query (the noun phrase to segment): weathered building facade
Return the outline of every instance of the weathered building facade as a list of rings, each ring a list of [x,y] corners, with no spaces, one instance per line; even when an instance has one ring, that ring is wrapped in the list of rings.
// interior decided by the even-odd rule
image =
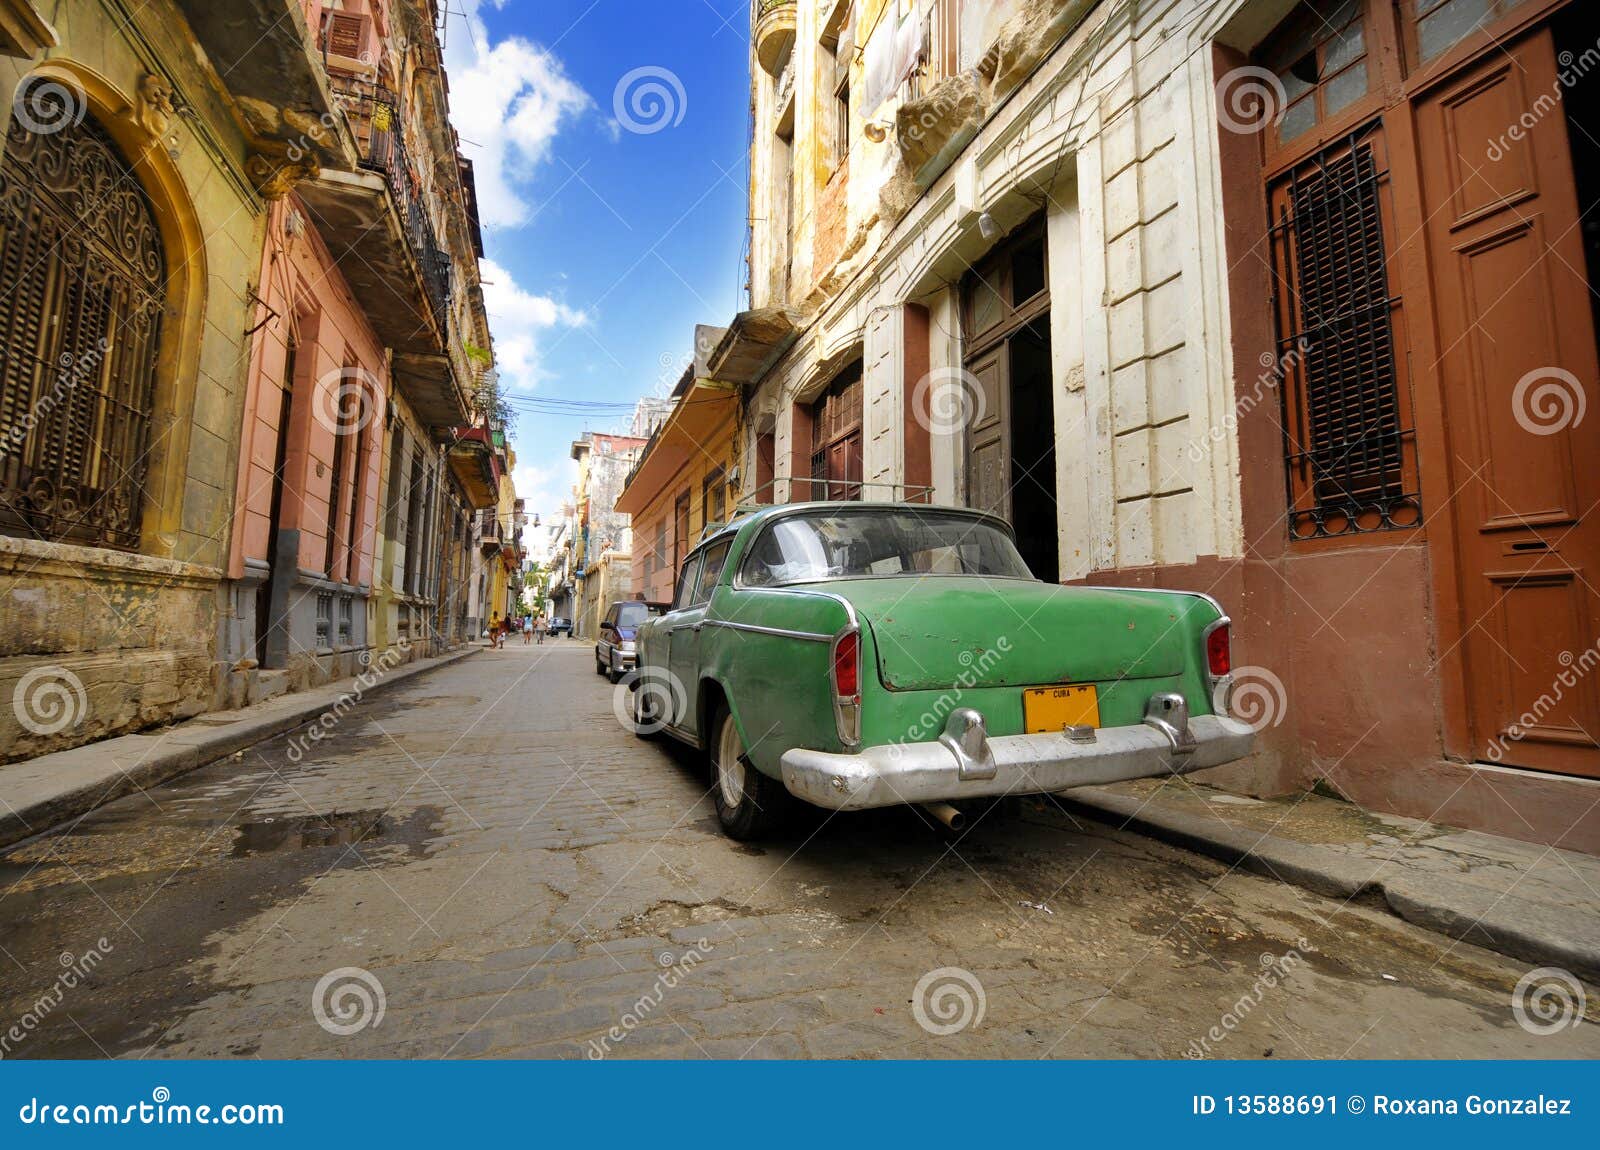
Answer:
[[[50,5],[4,0],[0,54],[14,100],[0,164],[0,291],[7,297],[0,467],[0,685],[15,705],[0,712],[0,759],[38,754],[355,673],[385,647],[409,659],[467,634],[451,573],[465,564],[472,497],[446,464],[456,444],[488,418],[474,394],[492,355],[477,273],[478,238],[470,166],[459,158],[447,118],[432,0],[245,0],[222,6],[195,0],[68,0]]]
[[[302,8],[335,113],[317,130],[342,144],[344,163],[287,173],[267,219],[240,464],[237,524],[229,575],[235,580],[220,639],[230,704],[353,674],[382,650],[392,664],[461,640],[471,495],[448,478],[443,445],[477,416],[472,400],[487,366],[489,340],[476,269],[482,246],[473,212],[473,183],[449,130],[433,8],[426,0],[304,0]]]
[[[678,567],[708,525],[727,521],[738,495],[739,390],[698,376],[693,364],[684,373],[673,393],[675,405],[646,443],[628,476],[616,509],[630,517],[633,541],[630,596],[652,602],[671,602]]]
[[[1563,98],[1596,58],[1593,10],[1552,0],[1100,0],[866,0],[811,5],[760,0],[754,7],[751,303],[710,358],[710,376],[746,387],[742,471],[749,496],[766,468],[777,499],[892,495],[988,507],[1010,519],[1035,574],[1055,582],[1184,587],[1214,593],[1235,615],[1236,702],[1262,718],[1261,751],[1214,781],[1259,794],[1325,784],[1370,807],[1600,851],[1596,600],[1586,578],[1592,479],[1581,466],[1593,428],[1580,415],[1595,384],[1592,231],[1577,227],[1580,203],[1594,203],[1592,148],[1567,122]]]
[[[2,386],[5,456],[0,465],[0,551],[5,555],[0,615],[0,687],[16,706],[0,709],[0,757],[22,757],[197,713],[212,706],[219,592],[228,562],[242,398],[269,191],[294,128],[280,116],[246,114],[243,106],[265,89],[250,67],[226,73],[209,54],[218,44],[200,6],[165,0],[134,6],[111,0],[72,0],[47,6],[7,0],[7,29],[32,29],[7,45],[0,66],[12,99],[3,152],[0,287],[8,303]],[[291,108],[309,124],[332,110],[297,9],[279,2],[261,52],[277,60],[273,108]],[[313,163],[327,153],[315,142],[305,157]]]
[[[613,599],[626,594],[629,584],[628,572],[616,564],[631,557],[632,537],[630,517],[616,507],[629,473],[646,441],[628,436],[588,433],[572,443],[571,454],[578,466],[571,548],[571,570],[574,635],[591,640],[597,635],[598,624]]]

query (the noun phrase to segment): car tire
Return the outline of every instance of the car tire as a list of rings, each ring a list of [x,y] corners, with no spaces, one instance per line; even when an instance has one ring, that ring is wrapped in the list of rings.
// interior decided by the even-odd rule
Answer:
[[[719,823],[725,834],[737,841],[749,841],[766,837],[782,826],[791,807],[792,797],[780,781],[764,774],[749,763],[730,712],[725,704],[719,707],[711,727],[709,754],[715,804]]]
[[[639,689],[639,681],[637,680],[631,684],[630,693],[629,713],[632,720],[633,732],[637,738],[648,741],[654,740],[659,732],[659,719],[653,715],[645,713],[642,703],[647,693]]]
[[[596,671],[597,675],[606,676],[609,670],[601,660],[597,653],[596,656]]]
[[[623,676],[623,672],[609,665],[604,669],[608,681],[614,685],[618,683]]]

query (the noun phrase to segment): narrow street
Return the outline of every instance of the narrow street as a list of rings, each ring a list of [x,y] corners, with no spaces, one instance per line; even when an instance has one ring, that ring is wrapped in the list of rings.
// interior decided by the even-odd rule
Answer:
[[[1540,1038],[1516,1024],[1509,997],[1525,966],[1412,927],[1373,907],[1340,904],[1034,803],[1012,822],[988,821],[952,847],[910,810],[809,820],[765,847],[738,846],[719,834],[698,765],[684,749],[640,742],[613,717],[613,689],[595,674],[588,644],[558,640],[479,654],[396,687],[353,710],[317,745],[280,737],[0,855],[0,1017],[37,1022],[5,1056],[392,1057],[1143,1057],[1600,1057],[1600,1026],[1581,1026]],[[97,948],[99,965],[47,1007],[61,971]]]

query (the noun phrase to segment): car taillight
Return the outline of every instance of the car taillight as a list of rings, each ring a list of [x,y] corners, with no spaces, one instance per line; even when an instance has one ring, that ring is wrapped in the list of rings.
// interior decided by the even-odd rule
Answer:
[[[832,670],[836,695],[841,698],[855,698],[859,693],[859,633],[852,631],[841,636],[834,645]]]
[[[1226,621],[1212,629],[1206,639],[1206,654],[1208,670],[1211,676],[1219,679],[1228,675],[1231,670],[1231,654],[1230,625]]]

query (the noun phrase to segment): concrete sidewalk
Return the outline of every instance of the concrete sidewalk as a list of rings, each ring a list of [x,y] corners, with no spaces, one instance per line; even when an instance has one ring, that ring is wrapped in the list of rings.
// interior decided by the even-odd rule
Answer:
[[[1379,896],[1393,912],[1410,922],[1530,963],[1561,967],[1590,981],[1600,983],[1600,857],[1368,811],[1344,801],[1312,794],[1257,801],[1178,778],[1074,789],[1059,796],[1069,808],[1100,821],[1144,833],[1245,869],[1343,900]]]
[[[363,700],[387,688],[475,654],[482,646],[475,642],[441,656],[419,660],[376,674],[372,682],[362,685],[358,676],[236,710],[209,712],[182,723],[152,732],[116,737],[0,767],[0,847],[15,843],[133,792],[145,789],[317,719],[349,695]]]

